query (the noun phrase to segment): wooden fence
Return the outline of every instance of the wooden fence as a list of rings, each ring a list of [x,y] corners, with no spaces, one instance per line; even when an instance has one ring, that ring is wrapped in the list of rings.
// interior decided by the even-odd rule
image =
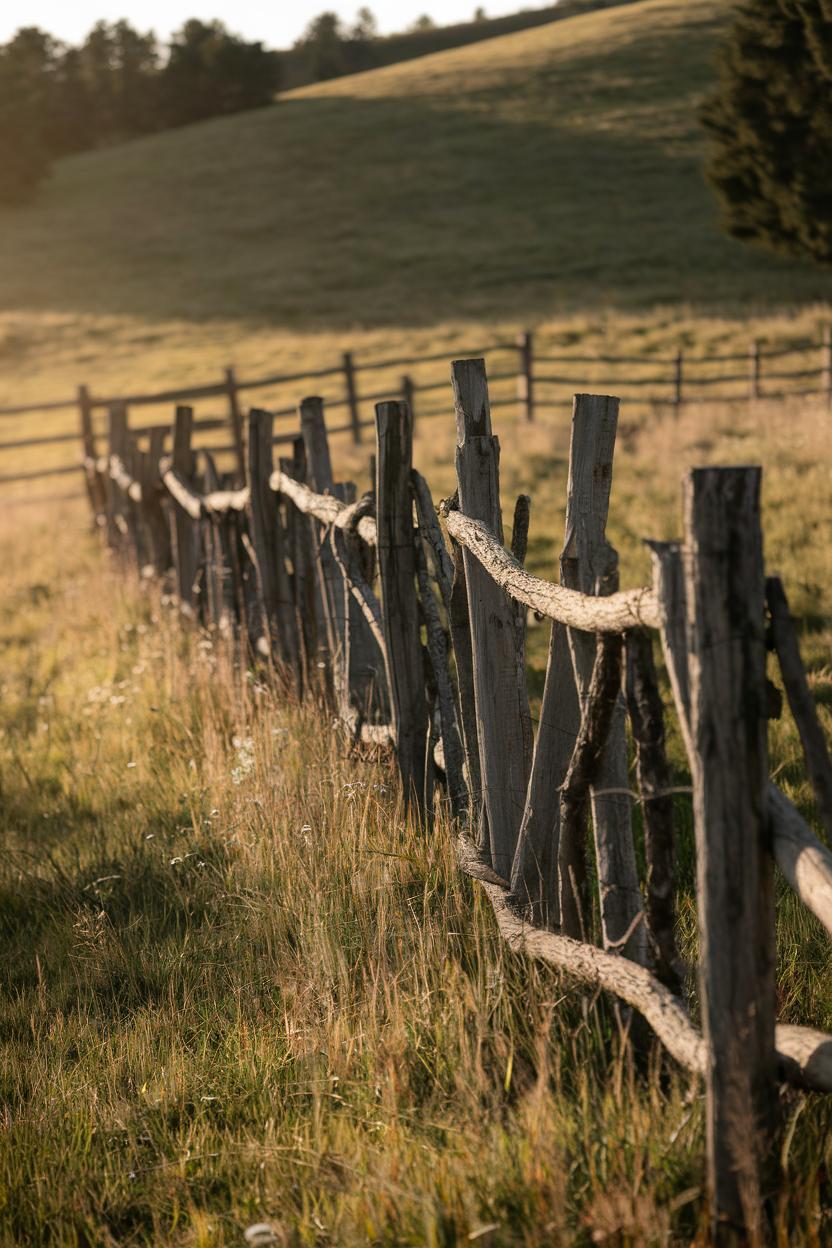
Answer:
[[[57,431],[0,438],[0,487],[61,477],[78,477],[81,459],[95,456],[109,410],[125,410],[129,424],[133,409],[188,402],[208,403],[209,411],[195,417],[194,428],[212,454],[233,465],[242,481],[245,468],[245,432],[242,409],[245,396],[259,391],[260,405],[270,408],[276,423],[275,444],[290,444],[297,435],[295,395],[299,386],[323,383],[328,414],[337,416],[328,435],[349,435],[358,444],[375,421],[366,413],[369,403],[401,397],[418,420],[446,414],[446,406],[435,401],[447,383],[436,371],[446,361],[446,353],[394,358],[363,358],[346,351],[337,363],[318,370],[244,378],[229,366],[216,382],[165,391],[101,397],[82,384],[73,398],[0,408],[0,422],[21,418],[25,422],[54,413],[67,413],[73,423]],[[685,354],[682,350],[673,355],[571,354],[530,331],[519,334],[515,342],[498,341],[460,353],[469,356],[487,355],[491,364],[492,407],[515,406],[521,419],[533,421],[537,410],[568,402],[574,389],[613,390],[626,396],[629,410],[677,412],[686,405],[713,402],[729,404],[812,395],[832,403],[832,327],[826,327],[818,341],[804,339],[782,344],[753,342],[746,353]],[[64,448],[72,452],[69,460],[30,469],[2,471],[4,458],[34,449],[50,456]],[[29,502],[25,495],[0,493],[0,501]],[[133,424],[134,433],[147,432],[149,425]],[[215,401],[223,400],[224,410],[216,411]],[[34,501],[49,501],[40,493]]]
[[[779,1082],[832,1093],[832,1035],[776,1021],[773,865],[832,936],[832,855],[769,776],[766,741],[773,696],[766,675],[766,638],[777,654],[824,828],[832,835],[832,764],[810,694],[781,583],[764,577],[758,468],[696,468],[684,480],[684,540],[651,543],[655,575],[650,586],[620,589],[616,553],[605,538],[619,407],[619,399],[582,393],[574,399],[564,538],[558,583],[542,579],[524,569],[530,500],[516,503],[510,549],[504,545],[498,461],[484,361],[473,358],[452,364],[459,490],[436,508],[425,480],[412,467],[413,412],[401,399],[377,404],[374,480],[367,494],[333,478],[322,399],[309,397],[300,404],[300,431],[276,466],[273,462],[274,413],[253,409],[248,417],[245,483],[218,475],[210,452],[193,453],[193,409],[177,406],[168,456],[157,428],[140,442],[127,432],[123,409],[110,413],[109,454],[84,464],[94,515],[112,550],[173,583],[183,616],[237,639],[244,660],[262,665],[283,688],[327,698],[349,737],[394,750],[407,803],[427,827],[442,803],[457,822],[459,867],[480,882],[509,946],[617,997],[622,1028],[638,1010],[675,1060],[706,1083],[709,1194],[716,1242],[763,1242],[766,1196],[776,1189]],[[693,976],[677,950],[673,787],[665,749],[665,722],[654,660],[654,635],[658,634],[691,770],[697,864],[700,1032],[687,1009]],[[524,653],[528,610],[552,621],[548,668],[536,735],[529,711]],[[647,871],[641,879],[633,844],[633,798],[641,803]],[[627,720],[635,750],[638,795],[629,791]],[[592,828],[596,880],[590,880],[588,837]]]

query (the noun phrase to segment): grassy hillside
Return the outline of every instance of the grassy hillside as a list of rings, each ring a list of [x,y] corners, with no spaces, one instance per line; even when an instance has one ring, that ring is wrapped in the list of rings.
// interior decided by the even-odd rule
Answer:
[[[448,319],[505,320],[597,307],[641,307],[684,300],[702,308],[779,304],[823,298],[828,282],[817,273],[749,251],[722,237],[700,173],[701,139],[695,110],[711,79],[714,48],[730,12],[725,0],[645,0],[291,93],[270,109],[199,125],[65,160],[35,206],[3,215],[0,233],[0,309],[32,312],[108,313],[147,319],[241,319],[293,330],[433,324]]]

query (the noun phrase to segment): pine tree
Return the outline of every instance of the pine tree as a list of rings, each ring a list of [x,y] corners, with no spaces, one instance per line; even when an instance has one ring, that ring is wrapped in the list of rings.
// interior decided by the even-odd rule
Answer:
[[[832,0],[745,0],[739,7],[722,59],[720,88],[703,108],[703,120],[712,142],[706,174],[718,197],[728,232],[735,237],[827,264],[832,263]]]

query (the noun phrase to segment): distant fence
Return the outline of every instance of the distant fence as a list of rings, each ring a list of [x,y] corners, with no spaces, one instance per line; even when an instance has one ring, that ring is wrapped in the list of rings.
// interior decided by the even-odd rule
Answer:
[[[445,414],[447,405],[433,401],[447,386],[433,367],[445,362],[446,353],[366,360],[346,351],[337,363],[322,369],[244,378],[229,366],[219,381],[156,392],[100,397],[83,384],[71,399],[0,408],[0,503],[5,502],[2,487],[80,474],[82,459],[95,456],[103,428],[100,418],[114,407],[125,411],[129,422],[132,409],[170,403],[224,399],[225,411],[195,416],[194,429],[199,436],[225,438],[205,443],[211,453],[231,460],[242,480],[245,458],[243,400],[256,394],[261,405],[269,408],[279,426],[274,442],[289,444],[296,435],[297,406],[286,402],[287,389],[321,383],[328,412],[339,416],[327,431],[331,435],[348,434],[358,444],[374,422],[366,407],[382,399],[404,399],[417,421]],[[662,412],[701,403],[728,404],[811,396],[824,398],[832,405],[832,327],[826,327],[820,340],[802,340],[779,345],[753,342],[746,353],[691,354],[680,351],[673,355],[629,354],[574,354],[545,344],[530,331],[520,334],[515,342],[497,341],[457,353],[468,356],[487,356],[491,364],[492,408],[516,405],[521,418],[532,422],[538,410],[567,402],[575,388],[615,392],[627,400],[628,408]],[[74,427],[55,433],[2,438],[2,418],[31,417],[59,412],[75,413]],[[31,449],[47,451],[62,446],[77,452],[70,461],[23,471],[1,470],[10,457]],[[134,432],[147,434],[153,425],[132,424]],[[800,367],[783,366],[790,358]]]
[[[672,1056],[707,1085],[709,1192],[718,1241],[762,1242],[764,1197],[776,1186],[779,1081],[832,1092],[832,1037],[805,1027],[776,1024],[773,865],[832,935],[832,856],[767,773],[767,718],[778,713],[766,675],[766,632],[778,655],[787,696],[799,729],[820,818],[832,835],[832,765],[808,686],[781,584],[763,574],[758,468],[697,468],[685,480],[684,544],[653,542],[654,584],[621,591],[615,552],[605,538],[619,400],[582,394],[574,401],[564,544],[557,584],[524,569],[530,500],[522,495],[515,509],[510,551],[503,544],[498,459],[483,360],[453,364],[458,491],[437,510],[425,479],[412,468],[413,414],[400,399],[377,404],[375,470],[368,493],[334,479],[322,400],[308,397],[300,403],[300,431],[274,466],[274,413],[253,409],[247,420],[245,479],[218,473],[211,453],[193,451],[194,411],[179,405],[169,439],[156,428],[144,449],[129,431],[123,407],[111,410],[108,454],[84,462],[95,521],[115,553],[164,578],[186,617],[226,636],[292,696],[324,696],[352,741],[394,750],[407,804],[427,826],[442,802],[458,822],[460,867],[482,884],[509,945],[617,998],[643,1015]],[[696,840],[702,1032],[693,1023],[685,999],[691,980],[677,950],[673,787],[664,745],[664,711],[652,655],[655,631],[660,638],[692,777]],[[537,734],[533,732],[526,685],[525,644],[528,609],[551,621],[549,659]],[[633,798],[641,803],[647,871],[639,876],[632,826]],[[630,793],[626,719],[635,745],[638,794]],[[588,837],[591,824],[597,880],[590,885]]]

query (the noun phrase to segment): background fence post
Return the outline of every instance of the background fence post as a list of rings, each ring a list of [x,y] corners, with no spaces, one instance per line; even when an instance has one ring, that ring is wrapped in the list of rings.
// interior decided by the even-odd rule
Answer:
[[[491,866],[502,878],[509,880],[524,807],[532,750],[532,733],[523,659],[524,637],[514,604],[466,549],[463,556],[469,611],[480,770],[489,830]],[[453,361],[452,370],[457,429],[457,469],[460,509],[467,516],[482,522],[502,542],[503,536],[499,489],[499,442],[492,434],[485,364],[482,359]]]
[[[822,385],[828,404],[832,407],[832,325],[826,324],[823,330],[823,353],[822,376]]]
[[[533,421],[534,417],[533,355],[533,335],[531,331],[525,331],[518,334],[517,345],[519,356],[518,389],[518,399],[522,414],[527,421]]]
[[[377,544],[387,679],[398,760],[406,803],[415,804],[422,818],[426,812],[426,767],[433,767],[426,757],[429,727],[416,581],[417,574],[411,481],[412,461],[412,422],[408,406],[396,401],[376,405],[377,445],[376,494]]]
[[[233,366],[225,368],[225,384],[227,389],[229,405],[229,420],[237,461],[237,467],[240,482],[244,482],[246,478],[246,467],[242,416],[240,408],[236,376]]]
[[[353,440],[355,444],[360,444],[362,439],[358,401],[355,377],[355,369],[352,354],[348,351],[343,354],[343,366],[347,399],[349,409]]]
[[[674,364],[674,396],[673,400],[676,417],[679,416],[683,399],[683,378],[684,352],[680,349],[677,353]]]
[[[766,661],[764,631],[764,582],[759,502],[761,472],[758,468],[705,468],[688,473],[684,490],[687,627],[690,691],[702,1015],[708,1055],[706,1083],[708,1178],[716,1243],[763,1242],[762,1196],[766,1188],[764,1173],[775,1139],[777,1104],[774,1034],[775,1016],[775,965],[772,863],[765,794],[768,781]]]
[[[404,374],[401,380],[401,394],[403,402],[405,402],[410,410],[412,427],[415,433],[416,416],[414,403],[416,387],[410,375]]]
[[[756,339],[752,342],[749,352],[749,396],[751,400],[759,399],[760,393],[761,358],[760,347],[760,341]]]

